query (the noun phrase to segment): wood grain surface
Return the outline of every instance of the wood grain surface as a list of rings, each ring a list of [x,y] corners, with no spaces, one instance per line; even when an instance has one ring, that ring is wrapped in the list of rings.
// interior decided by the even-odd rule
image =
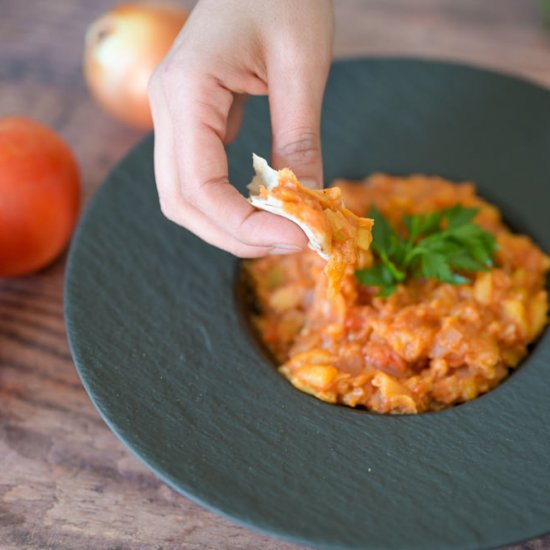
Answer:
[[[34,276],[0,281],[0,549],[42,548],[63,549],[289,549],[298,547],[262,536],[202,509],[168,488],[143,467],[120,443],[99,418],[82,387],[70,357],[64,328],[62,300],[65,254],[52,265]],[[33,117],[60,131],[75,152],[81,167],[84,198],[89,199],[118,160],[143,136],[108,117],[90,100],[81,76],[81,58],[85,28],[97,16],[112,5],[112,1],[57,0],[53,2],[0,0],[0,116],[19,114]],[[336,0],[335,5],[337,24],[335,55],[407,55],[462,61],[520,75],[550,87],[550,32],[545,28],[537,0]],[[550,536],[508,548],[537,549],[550,548]]]

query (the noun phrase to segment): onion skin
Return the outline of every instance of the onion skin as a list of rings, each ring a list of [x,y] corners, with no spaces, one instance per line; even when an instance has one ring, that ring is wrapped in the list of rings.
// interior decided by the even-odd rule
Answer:
[[[169,50],[187,18],[187,12],[176,6],[148,4],[123,4],[104,14],[90,25],[86,33],[84,58],[83,62],[85,79],[94,98],[106,111],[116,118],[136,127],[147,130],[151,129],[153,125],[147,91],[147,84],[153,72]]]

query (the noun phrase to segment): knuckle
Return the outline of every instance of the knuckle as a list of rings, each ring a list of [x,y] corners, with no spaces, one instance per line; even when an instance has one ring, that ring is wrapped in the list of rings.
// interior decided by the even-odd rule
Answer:
[[[160,65],[157,70],[158,80],[161,88],[168,89],[172,86],[176,76],[176,71],[172,63],[167,62]]]
[[[269,247],[257,246],[252,245],[252,246],[236,241],[231,240],[230,242],[225,242],[218,245],[223,249],[235,256],[242,259],[261,257],[267,255],[270,249]]]
[[[188,205],[195,208],[199,207],[198,193],[192,191],[190,187],[186,185],[180,185],[180,196],[183,201]]]
[[[156,90],[158,88],[159,80],[159,70],[162,63],[160,65],[156,67],[149,78],[147,85],[147,89],[149,93]]]
[[[223,186],[231,185],[230,184],[227,176],[223,175],[224,176],[216,176],[206,179],[205,179],[198,184],[197,187],[201,192],[207,191],[208,189],[213,187],[220,188],[224,188]]]
[[[171,56],[167,55],[154,70],[148,82],[148,94],[160,92],[169,88],[174,84],[180,69],[179,63]]]
[[[318,134],[310,130],[300,130],[289,135],[283,136],[279,139],[275,150],[275,154],[289,162],[293,162],[308,163],[317,160],[320,154],[320,144]]]
[[[196,79],[202,72],[201,68],[197,66],[197,62],[193,58],[182,54],[184,53],[179,51],[177,55],[169,54],[157,67],[154,72],[162,88],[168,89]]]
[[[181,197],[187,204],[200,210],[204,210],[207,206],[209,200],[226,200],[230,203],[230,197],[224,194],[228,192],[230,184],[227,176],[216,176],[205,179],[193,179],[183,180],[180,190]]]
[[[157,69],[151,76],[148,81],[147,86],[147,93],[150,100],[153,100],[160,95],[160,86],[159,75]]]
[[[160,209],[162,213],[165,217],[171,221],[176,221],[176,210],[174,206],[175,201],[170,197],[163,193],[159,193],[159,199]]]
[[[153,75],[153,76],[158,83],[159,87],[165,90],[169,90],[175,86],[177,86],[180,79],[182,68],[181,63],[172,58],[167,58],[158,66]]]

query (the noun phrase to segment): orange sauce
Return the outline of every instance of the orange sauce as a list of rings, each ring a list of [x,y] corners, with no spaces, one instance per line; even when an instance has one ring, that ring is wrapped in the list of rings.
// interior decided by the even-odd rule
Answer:
[[[372,264],[371,250],[362,250],[359,258],[347,254],[345,246],[335,248],[343,259],[328,263],[310,250],[288,256],[273,256],[247,261],[245,267],[261,313],[252,318],[260,336],[278,362],[280,372],[297,388],[329,403],[339,403],[383,413],[415,413],[438,410],[473,399],[498,385],[528,352],[527,346],[539,336],[547,322],[549,297],[545,287],[550,260],[527,236],[513,234],[503,223],[498,209],[478,197],[472,184],[453,184],[439,177],[413,176],[405,178],[376,175],[360,182],[336,181],[337,187],[323,191],[325,198],[311,205],[312,223],[328,223],[325,215],[315,218],[315,213],[332,207],[331,200],[344,201],[352,215],[365,216],[373,204],[397,227],[404,215],[438,210],[457,204],[480,209],[475,222],[494,235],[499,245],[494,267],[488,271],[470,274],[468,283],[456,286],[434,280],[411,279],[402,284],[392,296],[376,297],[377,288],[360,285],[354,275],[355,268]],[[310,191],[289,206],[303,213]],[[330,297],[327,292],[334,267],[339,281]]]

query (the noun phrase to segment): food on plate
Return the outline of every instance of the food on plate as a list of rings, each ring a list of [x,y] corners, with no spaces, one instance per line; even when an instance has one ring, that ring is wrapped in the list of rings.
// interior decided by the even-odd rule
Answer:
[[[0,277],[24,275],[42,268],[55,259],[66,246],[76,222],[80,200],[80,180],[77,164],[71,151],[59,136],[52,130],[33,120],[19,117],[0,118]]]
[[[140,128],[149,129],[153,126],[147,91],[148,82],[154,70],[167,53],[186,20],[188,13],[179,6],[154,3],[130,4],[119,5],[103,15],[90,25],[85,36],[84,69],[85,79],[92,94],[101,106],[117,118]]]
[[[309,238],[309,247],[327,261],[324,270],[327,277],[329,298],[334,297],[339,291],[341,282],[347,269],[362,266],[372,239],[373,220],[358,216],[344,206],[340,189],[336,187],[319,190],[307,188],[300,184],[294,173],[289,168],[278,171],[271,169],[264,159],[254,154],[253,163],[256,174],[249,186],[250,202],[258,208],[280,215],[297,223]]]
[[[279,365],[279,371],[297,388],[327,402],[365,408],[380,413],[415,413],[434,411],[473,399],[497,386],[521,361],[548,321],[548,299],[546,281],[550,260],[529,237],[511,232],[502,221],[499,209],[477,196],[473,183],[454,184],[436,176],[398,177],[376,174],[361,182],[337,181],[333,183],[347,208],[357,216],[374,218],[372,247],[362,252],[359,264],[346,266],[337,294],[329,298],[324,259],[310,250],[286,256],[271,256],[244,262],[244,270],[253,292],[256,310],[251,314],[257,332]]]

